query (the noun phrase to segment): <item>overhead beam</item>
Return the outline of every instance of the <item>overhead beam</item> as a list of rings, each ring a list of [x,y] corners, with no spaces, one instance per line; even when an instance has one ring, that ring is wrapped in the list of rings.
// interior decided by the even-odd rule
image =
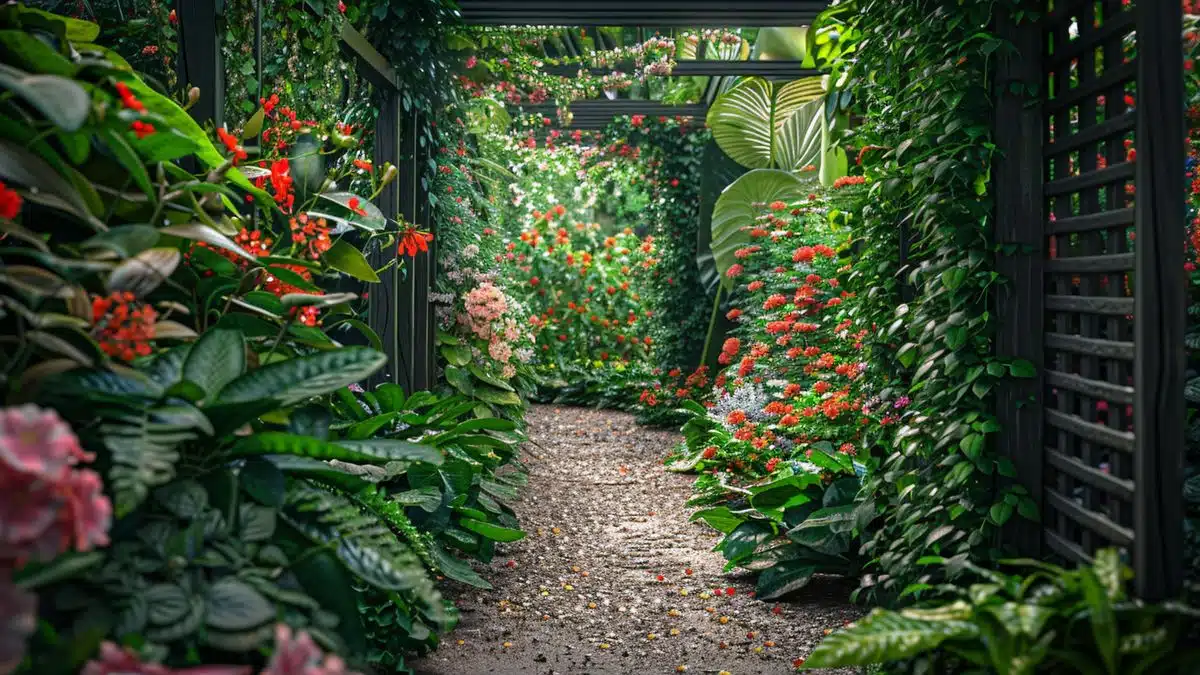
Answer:
[[[805,77],[821,76],[825,73],[821,70],[805,67],[801,61],[733,61],[711,60],[687,60],[676,62],[670,76],[754,76],[795,79]],[[607,67],[591,67],[586,69],[590,74],[601,75],[616,71],[629,72],[635,69],[633,62],[623,62]],[[574,76],[581,68],[576,65],[554,65],[543,68],[543,72],[564,76]]]
[[[398,76],[385,57],[374,48],[363,35],[353,28],[348,21],[343,22],[340,35],[342,51],[357,61],[359,71],[376,87],[387,90],[393,90],[398,89]]]
[[[627,100],[594,100],[573,102],[569,107],[573,115],[572,124],[568,127],[560,127],[569,130],[590,130],[603,129],[617,117],[637,115],[644,115],[651,118],[664,117],[690,117],[703,122],[707,114],[708,106],[701,104],[673,105],[655,101]],[[553,120],[552,124],[557,128],[557,108],[551,104],[521,106],[512,111],[539,115]]]
[[[724,0],[574,0],[567,2],[560,0],[459,0],[460,15],[465,23],[473,25],[517,25],[576,26],[583,25],[628,26],[745,27],[809,25],[828,5],[828,0],[745,0],[735,3]]]

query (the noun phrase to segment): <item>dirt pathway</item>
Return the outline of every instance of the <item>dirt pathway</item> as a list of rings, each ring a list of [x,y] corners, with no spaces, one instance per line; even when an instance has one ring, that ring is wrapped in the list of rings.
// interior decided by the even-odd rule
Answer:
[[[845,602],[852,587],[837,579],[817,579],[787,603],[764,603],[751,598],[752,578],[722,573],[723,557],[710,551],[718,538],[702,524],[688,522],[691,477],[664,472],[660,461],[678,439],[678,434],[641,428],[627,414],[570,407],[534,406],[529,416],[533,458],[529,460],[530,482],[515,510],[529,536],[502,548],[485,575],[496,587],[490,591],[467,590],[456,598],[464,618],[433,655],[414,663],[418,675],[641,673],[733,673],[793,673],[793,661],[808,654],[828,629],[860,616],[861,610]]]

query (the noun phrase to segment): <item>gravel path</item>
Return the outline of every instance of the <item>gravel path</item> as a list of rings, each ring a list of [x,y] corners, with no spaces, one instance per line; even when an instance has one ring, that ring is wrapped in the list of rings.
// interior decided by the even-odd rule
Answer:
[[[629,414],[578,408],[536,405],[530,412],[530,482],[515,510],[528,536],[519,542],[502,546],[485,575],[496,587],[490,591],[467,589],[456,597],[463,621],[434,654],[414,663],[418,675],[641,673],[719,673],[726,670],[734,675],[793,672],[792,660],[808,655],[826,631],[863,613],[846,601],[852,586],[834,577],[817,579],[786,603],[763,603],[750,597],[754,580],[746,575],[722,574],[723,558],[710,550],[719,539],[702,523],[688,523],[691,477],[664,472],[661,461],[680,436],[637,426]],[[711,594],[717,587],[735,589],[733,596]]]

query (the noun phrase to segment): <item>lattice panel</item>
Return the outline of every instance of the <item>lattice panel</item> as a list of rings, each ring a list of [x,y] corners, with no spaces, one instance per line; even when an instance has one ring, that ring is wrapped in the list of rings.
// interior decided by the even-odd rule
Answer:
[[[1115,545],[1129,550],[1134,541],[1134,320],[1133,274],[1136,99],[1135,14],[1119,0],[1056,0],[1049,4],[1049,16],[1042,22],[1044,87],[1045,235],[1045,328],[1044,529],[1047,546],[1067,558],[1083,560],[1099,548]]]

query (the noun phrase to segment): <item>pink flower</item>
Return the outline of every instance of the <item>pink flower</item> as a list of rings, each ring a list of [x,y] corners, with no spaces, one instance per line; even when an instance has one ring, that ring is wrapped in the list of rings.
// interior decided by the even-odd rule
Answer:
[[[272,660],[260,675],[359,675],[346,669],[345,661],[334,655],[323,655],[322,651],[313,641],[308,633],[302,631],[293,635],[291,628],[284,624],[277,624],[276,629],[276,643]]]
[[[122,648],[111,642],[107,641],[101,644],[99,658],[90,660],[79,675],[248,675],[251,668],[247,666],[229,666],[225,665],[201,666],[177,670],[173,670],[159,664],[143,663],[137,653],[129,648]]]
[[[33,633],[36,627],[36,612],[37,600],[36,596],[21,589],[8,581],[0,580],[0,674],[7,675],[15,671],[24,657],[26,641]]]
[[[12,470],[26,475],[52,481],[58,480],[78,461],[92,461],[94,457],[84,452],[70,427],[52,410],[44,410],[32,404],[0,410],[0,464],[5,464]]]
[[[72,548],[80,552],[108,544],[107,531],[111,523],[112,503],[104,496],[100,476],[91,470],[74,468],[80,460],[89,461],[94,457],[83,451],[69,426],[53,411],[29,405],[0,410],[0,494],[5,495],[0,501],[0,561],[9,561],[19,567],[30,560],[48,560]]]

